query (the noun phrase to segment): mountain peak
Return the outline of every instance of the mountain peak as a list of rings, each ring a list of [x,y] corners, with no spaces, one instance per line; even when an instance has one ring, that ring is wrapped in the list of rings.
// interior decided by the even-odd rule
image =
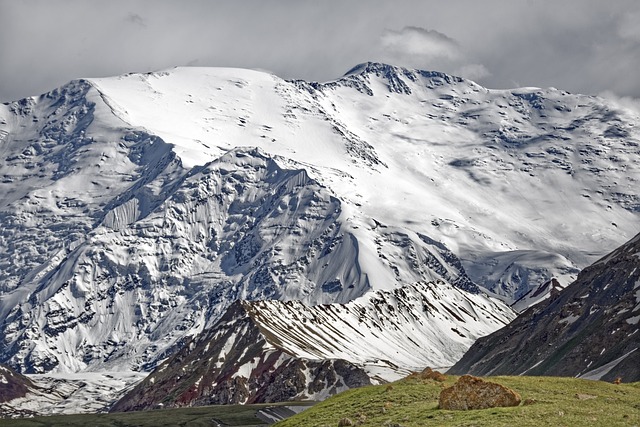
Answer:
[[[358,75],[376,73],[396,73],[402,70],[406,70],[406,68],[395,66],[389,64],[369,61],[355,65],[342,76],[345,77],[351,75]]]
[[[454,84],[466,81],[459,77],[436,71],[429,71],[417,69],[412,69],[376,62],[366,62],[357,65],[344,74],[341,80],[348,80],[352,78],[362,77],[366,78],[373,76],[386,80],[389,90],[397,93],[412,94],[411,83],[421,83],[428,87],[438,86],[444,84]]]

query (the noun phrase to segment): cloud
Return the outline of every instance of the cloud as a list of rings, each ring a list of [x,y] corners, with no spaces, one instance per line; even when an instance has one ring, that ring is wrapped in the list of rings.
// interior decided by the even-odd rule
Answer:
[[[621,0],[610,4],[593,0],[553,2],[544,1],[515,5],[520,2],[511,2],[500,17],[488,17],[486,33],[476,33],[474,37],[465,36],[464,42],[469,50],[473,52],[479,63],[486,64],[491,71],[491,75],[482,79],[482,83],[488,87],[507,88],[517,85],[561,88],[576,93],[596,94],[608,90],[620,96],[640,97],[640,81],[637,77],[637,71],[640,67],[640,28],[637,24],[640,14],[640,2]]]
[[[456,69],[453,73],[456,75],[472,80],[477,81],[483,80],[491,75],[490,71],[482,64],[465,64]]]
[[[460,55],[460,50],[456,41],[437,31],[413,26],[408,26],[399,31],[389,30],[385,30],[381,37],[381,43],[384,49],[393,54],[400,55],[413,55],[421,56],[422,59],[429,60],[444,58],[452,60],[457,59]]]
[[[484,64],[470,62],[472,56],[454,39],[439,31],[413,26],[407,26],[398,31],[386,29],[380,37],[380,44],[384,61],[413,68],[419,68],[446,72],[473,80],[478,80],[490,76],[490,72]]]
[[[634,42],[640,42],[640,12],[632,12],[634,13],[625,14],[620,20],[617,33],[621,39]]]
[[[135,13],[129,13],[125,19],[125,21],[142,27],[146,27],[146,25],[145,21],[139,14]]]
[[[613,102],[616,107],[625,109],[632,110],[635,114],[640,115],[640,99],[627,96],[619,96],[611,91],[604,91],[597,95]]]
[[[640,64],[640,2],[636,0],[605,2],[598,0],[541,0],[537,1],[463,0],[444,2],[437,0],[355,0],[347,2],[336,0],[314,1],[250,0],[236,1],[214,0],[0,0],[0,102],[42,93],[75,78],[111,76],[128,72],[157,70],[195,63],[199,65],[268,69],[281,77],[323,81],[335,79],[358,63],[376,61],[461,75],[488,87],[509,88],[518,84],[543,87],[552,86],[575,92],[595,94],[608,90],[620,96],[640,97],[640,80],[636,77]]]

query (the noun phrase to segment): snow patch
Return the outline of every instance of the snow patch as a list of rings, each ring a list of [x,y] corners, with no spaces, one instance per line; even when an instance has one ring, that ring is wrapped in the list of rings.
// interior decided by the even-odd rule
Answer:
[[[602,366],[592,370],[584,373],[578,376],[578,378],[593,380],[599,380],[613,369],[620,363],[630,355],[634,352],[638,350],[638,348],[636,348],[627,353],[620,357]]]

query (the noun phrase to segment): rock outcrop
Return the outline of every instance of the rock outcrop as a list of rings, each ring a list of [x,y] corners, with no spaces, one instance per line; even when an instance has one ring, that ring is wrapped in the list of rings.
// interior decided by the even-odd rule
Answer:
[[[429,366],[422,371],[419,375],[421,379],[429,379],[440,382],[444,382],[446,379],[446,375],[442,374],[441,372],[433,370]]]
[[[7,402],[17,398],[25,397],[30,389],[34,388],[33,383],[26,377],[18,373],[6,366],[0,364],[0,403]]]
[[[497,407],[507,407],[518,406],[521,401],[520,394],[509,388],[496,383],[485,381],[480,378],[468,375],[464,375],[452,386],[442,390],[439,400],[439,408],[450,410],[464,410],[483,409]]]

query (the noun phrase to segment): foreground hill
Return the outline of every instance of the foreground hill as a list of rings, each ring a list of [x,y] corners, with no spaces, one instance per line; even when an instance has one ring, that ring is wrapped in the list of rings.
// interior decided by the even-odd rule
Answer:
[[[98,427],[156,427],[195,426],[217,426],[262,427],[285,415],[290,415],[303,409],[299,403],[289,403],[285,405],[264,404],[260,405],[223,405],[202,407],[120,413],[101,413],[40,416],[18,419],[1,419],[2,427],[85,427],[89,426]]]
[[[371,386],[346,391],[278,424],[279,427],[337,427],[340,419],[347,418],[364,427],[399,426],[409,427],[474,425],[479,426],[577,426],[627,427],[640,424],[640,383],[615,385],[610,383],[569,378],[535,377],[495,377],[487,379],[512,388],[521,394],[524,403],[517,407],[467,411],[444,411],[437,409],[439,394],[444,385],[449,386],[458,378],[450,376],[443,384],[413,376],[389,385]],[[300,410],[290,403],[285,406],[289,411],[279,409],[283,405],[231,405],[170,409],[137,412],[39,417],[16,420],[2,420],[2,426],[13,427],[57,426],[152,427],[186,425],[211,425],[212,421],[226,426],[265,426],[265,420],[273,419],[274,414],[294,413]]]
[[[508,307],[485,296],[473,294],[440,282],[414,285],[389,291],[376,291],[350,303],[308,306],[300,302],[260,301],[235,302],[214,327],[188,342],[174,355],[159,365],[145,380],[124,396],[112,407],[111,411],[126,411],[166,407],[197,406],[215,404],[278,402],[290,400],[321,400],[346,389],[399,378],[427,363],[450,366],[476,338],[507,324],[514,316]]]
[[[611,381],[618,377],[625,381],[640,381],[640,233],[630,241],[582,271],[577,280],[554,297],[527,310],[506,327],[478,340],[449,372],[458,374],[467,373],[478,375],[547,375],[580,376]]]
[[[487,379],[513,389],[521,395],[523,403],[517,407],[462,411],[438,410],[438,398],[443,387],[452,385],[457,378],[449,376],[444,384],[431,380],[424,380],[416,375],[389,385],[371,386],[347,391],[318,404],[312,408],[277,424],[278,427],[305,427],[338,426],[341,419],[348,418],[356,425],[366,426],[402,426],[406,427],[471,425],[478,426],[599,426],[606,427],[639,425],[640,421],[640,383],[625,385],[569,378],[535,377],[492,377]]]

